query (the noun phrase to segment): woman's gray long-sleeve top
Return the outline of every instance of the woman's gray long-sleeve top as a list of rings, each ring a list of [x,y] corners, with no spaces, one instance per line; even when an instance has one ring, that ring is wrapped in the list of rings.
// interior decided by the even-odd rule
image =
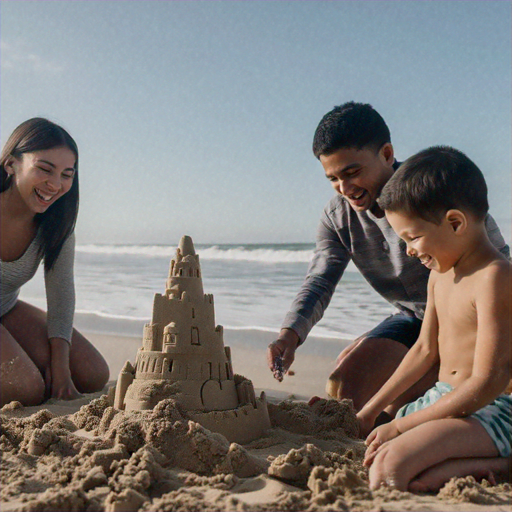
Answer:
[[[52,269],[45,273],[45,280],[47,303],[47,314],[48,338],[62,338],[70,343],[71,339],[74,313],[75,307],[74,268],[75,236],[73,232],[65,241]],[[0,261],[1,272],[0,281],[0,316],[3,316],[13,308],[19,296],[20,288],[34,276],[42,259],[39,250],[41,242],[41,234],[39,230],[32,242],[20,258],[13,261]]]

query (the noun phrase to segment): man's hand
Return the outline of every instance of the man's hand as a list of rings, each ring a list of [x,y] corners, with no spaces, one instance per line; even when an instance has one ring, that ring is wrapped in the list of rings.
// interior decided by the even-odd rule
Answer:
[[[400,435],[401,433],[398,429],[396,419],[390,422],[375,428],[368,436],[365,443],[368,447],[366,451],[363,463],[366,466],[370,466],[378,452],[385,443]]]
[[[367,436],[372,430],[375,423],[376,416],[372,411],[364,407],[357,414],[357,418],[359,426],[359,436],[363,438]]]
[[[299,337],[292,329],[282,329],[278,339],[269,345],[267,351],[267,362],[270,369],[274,374],[274,377],[281,382],[284,374],[288,371],[294,360],[294,355],[299,342]]]
[[[51,354],[51,365],[50,370],[46,375],[46,385],[50,384],[51,393],[51,397],[64,400],[73,400],[82,396],[76,388],[72,380],[69,364],[69,345],[66,340],[58,338],[50,338]]]

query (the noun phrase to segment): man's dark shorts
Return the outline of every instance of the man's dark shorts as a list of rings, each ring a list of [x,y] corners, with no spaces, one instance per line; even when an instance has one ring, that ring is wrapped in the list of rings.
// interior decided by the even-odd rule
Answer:
[[[396,313],[398,314],[391,315],[373,329],[364,335],[365,338],[382,338],[394,340],[404,345],[408,348],[412,347],[416,341],[419,335],[421,329],[422,321],[415,317],[408,316],[402,313]]]

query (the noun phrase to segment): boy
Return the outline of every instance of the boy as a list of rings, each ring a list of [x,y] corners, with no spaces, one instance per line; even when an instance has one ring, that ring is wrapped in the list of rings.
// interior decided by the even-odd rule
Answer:
[[[320,161],[326,176],[336,193],[324,210],[318,230],[316,251],[303,284],[284,321],[278,339],[269,346],[267,357],[269,368],[276,371],[276,359],[282,358],[282,368],[285,372],[292,364],[296,350],[306,339],[310,330],[321,318],[349,261],[353,262],[372,287],[399,311],[357,339],[339,355],[336,368],[329,377],[326,390],[329,395],[337,399],[350,398],[357,411],[376,393],[392,374],[418,337],[426,301],[429,270],[417,260],[406,256],[403,244],[390,227],[377,201],[383,187],[398,167],[388,127],[383,118],[368,104],[349,102],[330,110],[321,120],[314,135],[313,153]],[[386,411],[393,415],[400,406],[421,394],[435,382],[438,373],[434,370]],[[491,242],[505,255],[509,255],[509,249],[493,219],[487,215],[486,226]],[[351,317],[340,318],[340,322],[352,322]]]
[[[511,263],[490,243],[484,224],[488,208],[486,183],[479,168],[461,152],[448,147],[432,147],[406,160],[383,189],[379,201],[391,226],[407,245],[407,254],[417,259],[430,270],[426,311],[419,338],[390,379],[367,403],[358,414],[361,432],[370,430],[378,414],[435,366],[439,364],[439,382],[420,399],[401,408],[393,421],[375,428],[368,437],[365,463],[370,466],[370,487],[374,489],[386,484],[401,490],[423,491],[438,488],[451,477],[482,473],[488,469],[507,473],[511,448],[511,396],[504,393],[510,382],[511,350]]]

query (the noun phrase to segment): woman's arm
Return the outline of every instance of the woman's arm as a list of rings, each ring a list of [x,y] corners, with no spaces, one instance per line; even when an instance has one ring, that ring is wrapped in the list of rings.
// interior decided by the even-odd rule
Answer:
[[[81,397],[72,380],[69,362],[69,356],[70,346],[66,339],[58,338],[50,338],[49,342],[51,351],[51,365],[49,375],[47,377],[50,381],[45,384],[50,388],[52,397],[57,399],[70,400]]]
[[[48,272],[45,272],[45,281],[47,301],[47,310],[48,338],[62,338],[66,340],[71,344],[71,339],[75,306],[74,267],[75,243],[75,236],[73,232],[65,241],[52,269]]]
[[[45,273],[45,280],[47,299],[47,313],[48,335],[51,351],[51,359],[49,375],[50,382],[45,383],[50,387],[52,397],[63,399],[72,399],[80,396],[73,383],[70,370],[69,360],[75,303],[74,274],[74,260],[75,238],[74,233],[65,241],[52,269]]]

